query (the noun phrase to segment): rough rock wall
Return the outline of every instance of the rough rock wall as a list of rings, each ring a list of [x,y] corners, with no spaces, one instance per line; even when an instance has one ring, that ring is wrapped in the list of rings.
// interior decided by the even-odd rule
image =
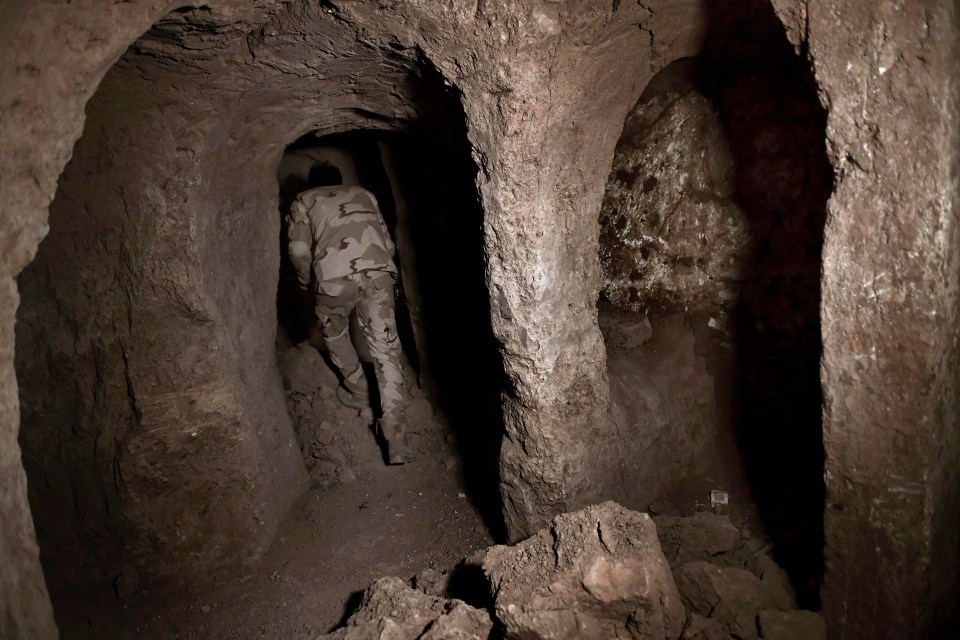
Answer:
[[[140,97],[154,97],[152,117],[130,126],[131,146],[156,154],[149,159],[158,166],[135,191],[143,200],[126,203],[157,235],[126,240],[147,250],[131,271],[145,280],[114,285],[108,293],[134,326],[162,322],[134,345],[110,341],[130,328],[112,325],[97,372],[83,371],[87,387],[101,385],[111,398],[93,398],[119,410],[110,418],[120,431],[128,427],[131,402],[118,383],[124,366],[133,367],[127,384],[145,401],[140,423],[156,427],[139,452],[196,451],[182,425],[195,421],[220,442],[197,468],[207,466],[238,426],[248,460],[259,465],[283,456],[286,427],[271,411],[273,391],[253,392],[276,376],[249,363],[265,362],[270,312],[255,310],[272,285],[268,277],[244,281],[247,269],[276,260],[268,242],[250,265],[241,264],[241,250],[254,246],[257,230],[275,237],[272,226],[255,215],[275,208],[274,175],[283,145],[306,131],[373,126],[405,117],[402,78],[364,82],[349,56],[397,70],[394,61],[427,54],[464,96],[469,132],[480,167],[496,334],[503,341],[514,391],[506,406],[508,436],[502,470],[508,527],[518,538],[597,487],[602,470],[588,465],[606,459],[603,434],[606,398],[602,345],[596,325],[594,299],[598,285],[596,212],[604,176],[625,114],[651,67],[658,68],[674,46],[692,47],[685,14],[697,10],[697,3],[666,2],[657,13],[626,2],[601,7],[592,3],[329,3],[318,16],[313,3],[221,2],[177,13],[131,52],[130,81],[164,78]],[[4,559],[5,624],[15,632],[43,638],[53,633],[40,577],[15,438],[19,425],[13,367],[14,277],[30,259],[46,229],[46,207],[83,123],[83,106],[124,48],[173,7],[167,2],[32,4],[7,0],[1,12],[18,19],[1,68],[4,154],[2,177],[4,305],[3,395]],[[157,477],[148,463],[139,479],[143,500],[130,500],[146,517],[171,497],[153,502]],[[214,390],[217,403],[203,407],[189,402],[198,389]],[[105,248],[83,245],[83,255],[102,255],[120,248],[109,238]],[[335,26],[334,33],[301,29],[310,18]],[[169,347],[174,357],[154,371],[155,357]],[[319,101],[323,87],[340,87],[334,98]],[[79,331],[95,329],[98,322],[80,317]],[[274,481],[296,486],[296,480],[279,474]],[[663,24],[665,37],[653,37],[655,26]],[[155,141],[149,136],[161,122],[165,125]],[[342,85],[316,83],[329,75]],[[155,527],[158,522],[137,520],[137,526]],[[166,206],[167,219],[151,217]],[[117,192],[103,195],[117,206]]]
[[[531,534],[554,513],[580,505],[610,490],[617,471],[616,445],[607,417],[608,388],[602,339],[597,328],[595,303],[599,284],[597,216],[604,180],[626,112],[651,74],[684,51],[695,49],[698,3],[665,3],[658,12],[628,3],[601,4],[576,2],[563,5],[537,3],[519,11],[505,7],[497,19],[506,30],[506,49],[490,57],[501,61],[497,73],[477,79],[468,74],[461,85],[472,141],[479,156],[493,327],[504,348],[505,370],[514,388],[505,400],[506,434],[501,451],[501,487],[508,530],[515,539]],[[667,29],[669,46],[653,36],[656,23],[675,26]]]
[[[6,0],[0,4],[5,44],[0,61],[0,134],[4,150],[0,164],[0,247],[0,435],[0,553],[0,563],[4,568],[0,580],[0,627],[10,636],[48,638],[57,635],[40,568],[17,437],[20,421],[14,365],[14,319],[19,299],[14,278],[32,258],[46,230],[47,208],[55,191],[57,179],[83,126],[83,106],[108,68],[129,44],[174,4],[168,1],[104,4],[99,12],[90,11],[90,3],[57,5],[31,3],[24,0]],[[57,30],[63,24],[71,27]]]
[[[751,247],[751,231],[748,219],[734,201],[734,160],[711,102],[695,89],[697,58],[675,62],[654,77],[628,117],[618,147],[601,214],[601,263],[604,271],[603,296],[621,308],[642,311],[665,308],[726,314],[735,300]]]
[[[958,14],[955,1],[916,3],[818,0],[809,3],[809,48],[828,115],[828,144],[837,175],[836,191],[829,205],[823,268],[823,330],[824,440],[826,452],[826,574],[822,597],[833,638],[941,637],[948,616],[956,615],[958,478],[957,291],[958,270],[957,143]]]

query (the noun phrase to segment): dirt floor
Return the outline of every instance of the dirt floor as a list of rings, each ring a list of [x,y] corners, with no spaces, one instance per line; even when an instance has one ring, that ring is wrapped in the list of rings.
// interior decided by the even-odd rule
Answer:
[[[409,581],[420,572],[422,580],[435,581],[473,553],[498,542],[490,532],[498,515],[480,512],[464,478],[464,466],[446,417],[437,414],[421,390],[415,388],[408,413],[419,432],[415,439],[417,461],[406,466],[386,466],[368,414],[340,406],[335,397],[336,377],[324,368],[324,359],[302,345],[284,345],[279,364],[287,391],[287,402],[314,486],[294,505],[265,556],[243,575],[226,578],[214,576],[208,588],[142,592],[120,599],[114,586],[71,594],[54,594],[63,639],[138,638],[202,639],[263,638],[314,638],[337,627],[355,607],[363,590],[379,577],[396,576]],[[735,525],[776,556],[784,546],[791,557],[790,537],[804,537],[792,531],[768,540],[732,434],[725,434],[706,452],[697,472],[667,480],[658,496],[647,505],[628,505],[658,515],[689,515],[700,510],[728,513]],[[683,375],[670,363],[657,358],[658,340],[651,340],[639,349],[650,350],[654,376]],[[472,585],[469,575],[456,595],[479,607],[485,604],[484,584]],[[812,574],[793,569],[794,588],[816,594],[818,583],[804,584]],[[714,508],[710,501],[712,489],[726,491],[730,504]],[[655,322],[654,334],[665,331]]]
[[[61,606],[59,620],[62,638],[158,638],[185,639],[314,638],[338,625],[371,582],[380,576],[398,576],[407,580],[423,569],[450,570],[471,552],[494,544],[486,526],[464,491],[458,464],[448,470],[447,446],[440,434],[425,434],[419,439],[418,460],[407,466],[385,466],[378,458],[354,470],[357,478],[349,483],[308,491],[293,507],[269,551],[255,569],[243,576],[200,590],[142,594],[122,604],[112,590],[104,590],[91,602],[89,593],[73,595],[69,606]],[[367,447],[376,454],[376,446],[371,433]]]

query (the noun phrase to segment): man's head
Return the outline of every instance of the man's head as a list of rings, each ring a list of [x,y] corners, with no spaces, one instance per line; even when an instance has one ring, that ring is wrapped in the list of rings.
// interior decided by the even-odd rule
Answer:
[[[308,179],[309,188],[334,186],[338,186],[342,184],[342,175],[339,169],[335,165],[323,163],[313,166],[310,171]]]

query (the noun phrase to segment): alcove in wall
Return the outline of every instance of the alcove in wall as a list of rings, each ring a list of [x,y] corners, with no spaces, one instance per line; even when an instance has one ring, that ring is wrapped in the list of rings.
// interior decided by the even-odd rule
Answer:
[[[802,606],[817,608],[822,571],[823,467],[820,376],[820,269],[826,206],[834,178],[825,151],[825,117],[808,62],[790,43],[768,2],[709,8],[704,45],[698,56],[677,61],[656,74],[627,118],[607,187],[601,218],[601,260],[605,276],[599,311],[607,345],[614,413],[628,435],[623,465],[624,473],[637,479],[624,493],[632,505],[670,511],[709,509],[712,489],[729,493],[731,512],[758,534],[768,536],[778,561],[790,571]]]

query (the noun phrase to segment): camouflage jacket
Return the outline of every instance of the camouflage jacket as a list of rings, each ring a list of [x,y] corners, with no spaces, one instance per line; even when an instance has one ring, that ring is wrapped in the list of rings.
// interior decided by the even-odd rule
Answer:
[[[300,284],[306,286],[310,281],[311,265],[318,283],[369,271],[398,272],[393,259],[395,247],[379,210],[375,196],[365,189],[355,186],[336,186],[310,189],[299,194],[291,207],[288,232],[290,257],[297,271]]]

